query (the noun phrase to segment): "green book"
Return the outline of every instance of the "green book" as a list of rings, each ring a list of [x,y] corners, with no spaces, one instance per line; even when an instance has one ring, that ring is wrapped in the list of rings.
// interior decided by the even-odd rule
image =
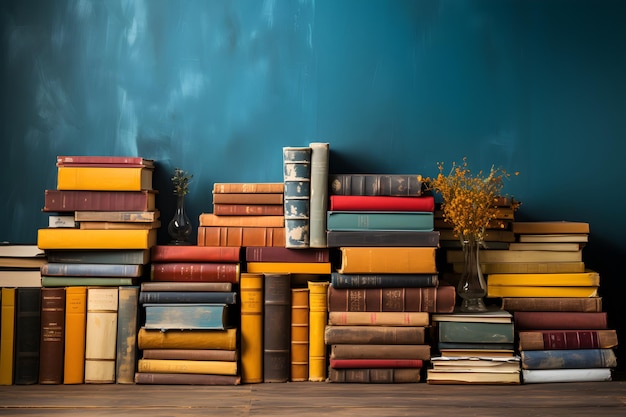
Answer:
[[[364,230],[386,230],[391,231],[395,230],[418,231],[433,231],[434,227],[434,213],[430,212],[386,211],[327,211],[327,230],[355,231]]]
[[[473,343],[514,343],[514,323],[497,323],[475,322],[461,322],[443,321],[438,323],[439,329],[438,333],[440,342]]]

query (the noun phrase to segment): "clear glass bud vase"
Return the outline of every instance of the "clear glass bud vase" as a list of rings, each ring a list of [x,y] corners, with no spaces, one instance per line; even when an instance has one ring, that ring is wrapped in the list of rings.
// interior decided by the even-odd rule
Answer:
[[[186,196],[182,195],[177,195],[177,206],[173,217],[168,224],[168,232],[171,238],[170,244],[175,245],[191,245],[189,239],[192,228],[192,226],[185,211],[184,198]]]
[[[472,237],[465,237],[461,239],[464,257],[464,268],[459,282],[457,288],[457,292],[462,300],[460,310],[466,312],[482,312],[487,311],[483,299],[486,295],[486,284],[480,267],[479,256],[479,250],[481,242]]]

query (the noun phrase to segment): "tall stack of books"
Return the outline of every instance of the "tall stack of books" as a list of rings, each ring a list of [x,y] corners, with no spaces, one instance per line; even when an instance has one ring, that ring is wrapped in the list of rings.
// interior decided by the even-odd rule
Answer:
[[[216,247],[189,245],[157,245],[152,248],[151,281],[142,283],[139,300],[145,314],[145,320],[138,334],[138,346],[142,351],[135,375],[135,382],[141,384],[237,385],[241,380],[238,364],[238,336],[239,318],[237,292],[240,276],[240,263],[241,247]]]
[[[439,233],[434,231],[434,199],[432,195],[424,195],[417,175],[357,174],[330,174],[330,203],[327,220],[328,247],[338,247],[340,256],[338,266],[332,274],[328,294],[329,323],[325,331],[325,341],[330,350],[330,362],[328,380],[332,382],[390,383],[421,381],[424,361],[430,360],[431,348],[425,329],[429,324],[429,313],[454,311],[456,291],[452,286],[440,286],[435,256],[439,241]]]

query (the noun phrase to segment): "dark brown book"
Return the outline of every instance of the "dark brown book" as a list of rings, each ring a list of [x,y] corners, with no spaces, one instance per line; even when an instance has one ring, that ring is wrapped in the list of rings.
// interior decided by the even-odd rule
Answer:
[[[169,385],[238,385],[242,382],[240,376],[236,375],[197,374],[181,373],[153,373],[137,372],[135,375],[135,384],[142,384]]]
[[[330,195],[366,195],[374,196],[378,195],[397,196],[421,196],[423,192],[423,185],[417,174],[413,175],[395,174],[329,174],[328,178],[330,190]]]
[[[592,330],[608,329],[607,312],[546,312],[524,311],[518,311],[513,313],[515,326],[517,330]]]
[[[198,360],[221,361],[238,361],[238,350],[206,349],[146,349],[142,351],[142,359],[185,360]]]
[[[328,289],[328,311],[418,311],[436,313],[453,312],[456,300],[456,291],[454,286],[443,285],[438,287],[394,288],[352,288],[338,289],[331,286]]]
[[[18,385],[23,384],[37,384],[38,382],[40,352],[41,326],[41,287],[18,287],[16,291],[15,316],[15,345],[14,368],[14,384]]]
[[[381,359],[410,359],[429,360],[431,356],[431,344],[390,345],[384,344],[335,344],[330,346],[330,358],[335,359],[370,359],[374,358]]]
[[[341,326],[327,325],[325,328],[324,338],[326,345],[341,344],[397,344],[401,345],[406,344],[425,344],[425,327],[407,326]]]
[[[345,383],[375,383],[379,384],[388,383],[416,383],[421,381],[421,368],[342,368],[338,369],[334,368],[329,368],[328,382]]]
[[[213,213],[217,215],[284,215],[284,204],[213,204]]]
[[[520,350],[538,350],[561,349],[604,349],[617,347],[618,342],[617,331],[613,329],[608,329],[604,330],[546,330],[524,331],[518,332]]]
[[[183,262],[169,263],[162,262],[160,263],[152,263],[150,269],[150,279],[153,281],[170,281],[193,282],[223,282],[238,283],[240,275],[240,263],[222,263],[218,262],[210,263],[204,263],[200,262],[192,263]]]
[[[213,193],[213,204],[244,204],[248,205],[273,204],[283,204],[283,193]]]
[[[156,191],[87,191],[65,190],[44,190],[44,203],[43,212],[98,211],[151,211],[155,210],[155,201]]]
[[[560,311],[583,312],[602,312],[602,297],[557,297],[553,298],[517,297],[502,297],[502,309],[510,312],[523,311]]]
[[[287,382],[290,376],[291,360],[290,356],[291,334],[291,297],[290,274],[264,274],[264,313],[263,332],[264,336],[263,353],[263,370],[264,382]]]
[[[40,350],[39,373],[39,384],[63,384],[64,356],[65,328],[65,288],[61,287],[59,288],[41,288],[41,331]]]
[[[162,245],[158,245],[151,248],[151,262],[238,262],[242,259],[241,254],[241,248],[237,247],[212,246]]]
[[[245,246],[285,246],[285,227],[238,227],[234,226],[228,227],[199,226],[197,230],[198,237],[197,246],[236,246],[240,247]]]
[[[281,247],[255,246],[255,247],[245,247],[245,260],[249,262],[330,262],[330,252],[328,248],[310,248],[296,249]]]

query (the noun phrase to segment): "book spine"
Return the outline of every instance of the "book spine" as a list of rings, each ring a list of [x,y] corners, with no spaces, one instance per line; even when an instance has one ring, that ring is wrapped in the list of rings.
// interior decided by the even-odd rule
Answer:
[[[48,212],[94,211],[150,211],[155,209],[155,193],[144,191],[137,192],[85,191],[44,190],[44,207],[41,211]]]
[[[73,263],[87,263],[110,264],[145,264],[149,262],[149,251],[142,249],[118,250],[58,250],[53,249],[46,250],[47,262]]]
[[[57,166],[65,165],[86,164],[99,164],[108,165],[112,164],[128,166],[134,166],[132,165],[142,166],[151,165],[152,161],[141,157],[123,156],[96,156],[84,155],[68,156],[62,155],[64,156],[57,156]]]
[[[336,344],[331,346],[330,358],[339,359],[369,359],[373,358],[384,359],[398,359],[429,360],[431,347],[429,344],[417,345],[390,345],[360,344]]]
[[[440,231],[433,231],[429,232],[419,231],[378,231],[374,230],[360,231],[349,231],[327,230],[327,243],[328,247],[332,247],[353,246],[360,247],[364,246],[369,247],[407,247],[411,246],[424,247],[439,247],[440,241]]]
[[[14,348],[15,332],[15,308],[16,288],[1,288],[0,338],[0,385],[12,385],[14,381],[13,377],[15,352]]]
[[[521,369],[522,377],[523,384],[546,383],[586,382],[603,382],[612,380],[612,373],[610,368],[597,368],[593,369],[537,369],[533,370],[525,369]]]
[[[41,330],[40,351],[39,374],[39,384],[59,384],[63,383],[64,354],[65,330],[65,314],[66,296],[64,288],[41,288]]]
[[[439,341],[444,342],[477,343],[513,343],[514,339],[514,327],[513,323],[498,323],[476,322],[457,322],[443,321],[438,323],[438,329]]]
[[[530,297],[502,297],[502,309],[512,312],[523,311],[548,311],[591,312],[602,312],[602,297],[548,297],[542,298]]]
[[[283,203],[284,193],[213,193],[213,204],[231,204],[254,205],[282,205]]]
[[[152,292],[173,292],[177,291],[190,292],[231,292],[233,289],[233,284],[226,282],[172,282],[165,281],[161,282],[141,282],[141,292],[151,293]]]
[[[422,196],[422,184],[417,175],[389,174],[329,174],[330,192],[331,195],[378,195],[401,196]]]
[[[379,196],[336,195],[329,196],[330,203],[329,207],[330,211],[361,211],[365,210],[370,211],[400,211],[435,212],[435,207],[434,196],[430,195],[426,196],[413,197]]]
[[[224,330],[228,325],[227,314],[228,310],[228,306],[224,304],[202,304],[181,303],[177,304],[144,304],[145,316],[145,329],[159,329],[164,330],[174,329],[178,330],[183,329]]]
[[[380,273],[388,274],[393,273],[426,273],[428,274],[437,273],[436,256],[436,248],[430,247],[341,247],[341,264],[337,272],[345,274],[357,274]]]
[[[518,332],[520,350],[543,350],[566,349],[583,349],[606,348],[612,348],[616,347],[618,343],[617,334],[613,328],[609,330],[593,330],[587,331],[581,330],[563,331],[557,330],[535,331],[522,331]]]
[[[63,384],[82,384],[84,380],[85,350],[87,287],[82,286],[66,287],[65,328],[65,342],[64,361]]]
[[[74,212],[74,220],[78,222],[90,221],[91,222],[112,222],[135,223],[151,223],[157,221],[161,213],[157,210],[147,211],[96,211],[78,210]]]
[[[290,344],[291,338],[290,331],[291,315],[290,274],[264,274],[264,322],[263,326],[264,336],[264,347],[263,368],[264,382],[285,382],[289,381],[290,361]]]
[[[214,349],[235,350],[237,345],[237,328],[231,328],[224,330],[182,330],[174,332],[163,332],[160,330],[142,328],[138,331],[138,347],[140,350],[157,348],[162,349]]]
[[[85,358],[85,370],[84,383],[115,383],[115,377],[118,307],[118,288],[96,288],[90,287],[87,291],[87,312]]]
[[[235,215],[226,216],[222,216],[211,213],[201,213],[199,217],[199,226],[211,226],[226,227],[230,226],[241,227],[284,227],[285,223],[285,218],[281,215],[269,216],[271,215],[261,215],[255,216],[249,215],[233,216]]]
[[[105,277],[65,277],[43,276],[42,275],[41,280],[42,287],[58,287],[81,286],[120,286],[135,285],[139,278],[127,278]]]
[[[38,380],[40,352],[41,324],[41,288],[35,287],[18,287],[16,292],[15,313],[15,343],[14,384],[37,384]]]
[[[424,360],[394,359],[329,359],[330,367],[335,369],[350,368],[423,368]]]
[[[139,326],[139,310],[138,306],[139,290],[139,286],[127,286],[118,288],[118,312],[117,331],[116,354],[116,383],[121,384],[133,384],[138,356],[137,343],[137,333]]]
[[[416,383],[421,381],[421,368],[363,368],[359,369],[355,368],[344,368],[340,369],[334,368],[329,368],[329,382],[344,383],[376,383],[380,384],[387,383]]]
[[[358,312],[336,311],[332,311],[328,313],[328,324],[336,326],[425,326],[429,326],[430,322],[430,314],[427,312]]]
[[[291,288],[291,348],[290,355],[291,364],[290,381],[308,381],[309,338],[309,288]]]
[[[152,189],[152,176],[153,170],[144,168],[110,167],[97,167],[59,166],[57,170],[57,190],[67,190],[116,191],[139,191]]]
[[[240,281],[240,295],[241,299],[240,306],[241,322],[240,320],[241,336],[241,379],[243,383],[259,383],[263,382],[263,309],[264,302],[263,289],[264,278],[263,274],[242,273]]]
[[[163,263],[151,263],[151,281],[170,281],[193,282],[223,282],[238,283],[240,276],[240,263],[204,263],[200,262],[196,263]]]
[[[72,276],[95,277],[140,277],[143,272],[143,265],[111,264],[106,265],[100,264],[83,264],[61,263],[54,263],[48,262],[41,267],[41,274],[44,276]]]
[[[139,296],[139,303],[142,304],[152,303],[156,304],[187,303],[207,303],[230,304],[228,305],[236,304],[237,300],[237,293],[233,291],[229,292],[216,292],[212,291],[208,292],[202,292],[196,291],[192,292],[182,291],[142,291]]]
[[[237,247],[250,246],[285,246],[285,227],[221,227],[198,226],[198,246],[233,246]]]
[[[49,249],[148,249],[156,243],[156,229],[146,230],[93,230],[62,228],[47,228],[43,229],[38,229],[38,246],[44,250]]]
[[[541,312],[519,311],[513,313],[515,325],[518,330],[591,330],[608,329],[607,312],[592,312],[588,313],[574,312]]]
[[[241,248],[235,247],[207,246],[193,246],[157,245],[151,248],[151,254],[150,259],[152,263],[165,262],[220,262],[224,263],[231,262],[237,263],[241,261]]]
[[[246,266],[247,272],[258,273],[281,273],[304,274],[331,274],[332,266],[330,262],[321,263],[323,262],[247,262]]]
[[[404,326],[400,327],[384,326],[339,326],[327,325],[325,329],[324,337],[326,345],[339,344],[357,344],[361,343],[382,344],[425,344],[425,327],[410,327]]]
[[[433,231],[434,223],[433,212],[407,212],[394,211],[380,212],[354,211],[327,211],[327,230],[346,231],[373,230],[425,231]]]
[[[309,221],[310,235],[310,247],[319,248],[323,248],[327,246],[326,229],[326,215],[328,208],[328,186],[329,164],[329,143],[314,142],[309,144],[311,151],[311,168],[310,191],[310,217]]]
[[[139,359],[137,367],[139,373],[176,373],[199,374],[228,375],[236,376],[238,371],[237,362],[233,361],[203,361],[181,360]]]
[[[522,369],[566,369],[573,368],[577,369],[586,368],[613,368],[617,366],[617,362],[615,354],[612,349],[574,349],[570,350],[533,350],[520,352],[521,357]]]
[[[439,282],[438,274],[342,274],[335,272],[331,272],[331,283],[334,288],[379,288],[383,287],[390,288],[417,287],[437,287]]]
[[[284,210],[285,222],[285,247],[292,248],[306,248],[310,247],[310,229],[311,165],[312,149],[309,147],[283,147]]]
[[[245,260],[248,262],[330,262],[330,251],[327,249],[318,248],[300,249],[293,249],[282,247],[277,247],[262,246],[258,247],[245,247]]]
[[[316,382],[323,382],[326,378],[327,360],[326,349],[326,345],[324,341],[324,333],[328,315],[328,311],[327,296],[329,288],[329,283],[324,281],[310,281],[306,284],[309,291],[309,381]]]
[[[241,383],[241,377],[234,375],[197,374],[179,373],[161,373],[139,372],[135,374],[135,384],[142,384],[169,385],[219,385],[217,386],[238,385]]]
[[[284,205],[260,204],[213,204],[213,214],[221,216],[245,216],[249,215],[256,216],[284,216]]]
[[[217,194],[220,193],[283,193],[284,184],[280,182],[275,183],[214,183],[213,188],[213,193]]]
[[[189,360],[230,361],[238,361],[238,350],[204,349],[146,349],[142,351],[142,359],[166,359]]]

